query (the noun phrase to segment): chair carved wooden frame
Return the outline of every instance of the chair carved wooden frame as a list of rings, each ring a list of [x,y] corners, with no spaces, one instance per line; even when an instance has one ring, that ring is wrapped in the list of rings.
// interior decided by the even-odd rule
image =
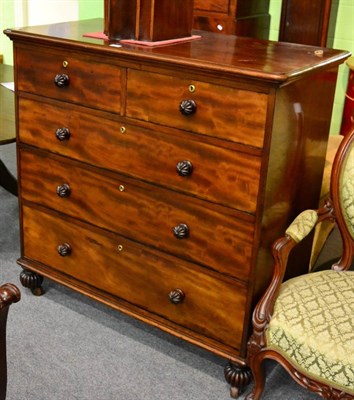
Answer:
[[[5,400],[6,396],[7,382],[7,366],[6,343],[6,332],[7,318],[10,305],[19,301],[21,296],[19,289],[14,285],[10,283],[6,283],[0,287],[0,400]]]
[[[245,399],[250,400],[257,400],[261,398],[265,384],[265,371],[262,363],[264,359],[273,359],[283,366],[294,380],[302,386],[326,399],[354,399],[354,271],[350,271],[354,254],[354,129],[344,138],[336,154],[332,169],[330,197],[319,210],[306,210],[298,216],[286,231],[285,236],[277,240],[273,245],[274,271],[270,285],[255,308],[253,316],[253,332],[248,345],[248,363],[254,375],[254,386],[252,392]],[[315,225],[327,219],[334,221],[337,225],[343,241],[343,252],[339,261],[334,264],[330,270],[313,272],[283,282],[289,255],[292,249],[311,232]]]

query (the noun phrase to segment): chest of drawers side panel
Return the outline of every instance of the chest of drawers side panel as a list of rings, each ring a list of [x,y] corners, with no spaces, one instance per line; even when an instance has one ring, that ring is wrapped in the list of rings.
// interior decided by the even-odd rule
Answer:
[[[328,138],[337,74],[337,66],[292,83],[277,90],[268,165],[266,169],[265,194],[262,215],[258,222],[260,242],[256,265],[253,271],[254,281],[254,301],[259,298],[269,281],[272,271],[268,266],[273,262],[269,250],[275,238],[284,235],[285,230],[295,217],[305,209],[317,209],[319,205],[320,192]],[[295,251],[291,256],[287,276],[290,277],[305,273],[308,269],[312,243],[311,234]]]

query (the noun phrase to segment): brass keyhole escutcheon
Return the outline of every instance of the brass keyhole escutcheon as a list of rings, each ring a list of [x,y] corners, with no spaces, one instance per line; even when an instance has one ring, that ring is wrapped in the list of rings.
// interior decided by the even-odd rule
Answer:
[[[119,185],[119,191],[122,192],[126,189],[125,188],[124,185]]]
[[[122,126],[121,128],[120,126],[120,131],[122,134],[126,133],[126,127]]]
[[[65,69],[68,65],[69,64],[67,60],[64,60],[62,64]]]
[[[188,90],[189,88],[189,92],[191,93],[194,93],[196,90],[196,86],[192,84],[190,84]]]
[[[118,252],[122,252],[123,250],[123,245],[119,244],[117,247]]]

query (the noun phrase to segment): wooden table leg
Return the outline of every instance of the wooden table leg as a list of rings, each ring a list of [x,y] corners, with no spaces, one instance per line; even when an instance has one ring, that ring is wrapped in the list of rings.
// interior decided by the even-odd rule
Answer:
[[[18,195],[17,179],[16,181],[16,179],[7,168],[4,163],[0,160],[0,186],[4,187],[6,190],[16,196]]]

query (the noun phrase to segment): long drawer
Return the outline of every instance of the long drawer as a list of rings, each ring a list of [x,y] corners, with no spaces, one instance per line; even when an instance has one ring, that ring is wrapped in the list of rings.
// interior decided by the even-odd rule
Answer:
[[[16,53],[17,63],[22,66],[17,70],[17,90],[32,93],[72,103],[82,104],[87,106],[117,113],[121,113],[122,83],[122,70],[119,66],[109,63],[101,62],[99,58],[93,56],[82,54],[75,54],[71,52],[50,50],[42,49],[38,50],[28,47],[24,48],[18,48]],[[40,68],[38,68],[39,62],[40,59]]]
[[[88,163],[155,183],[220,204],[251,213],[255,213],[259,188],[261,162],[260,157],[193,140],[193,134],[189,140],[184,135],[160,133],[158,129],[152,130],[88,114],[86,109],[74,111],[58,104],[54,105],[26,98],[19,98],[20,117],[19,126],[19,137],[22,142]],[[108,158],[106,149],[111,149]]]
[[[85,168],[62,157],[49,155],[40,151],[34,152],[22,149],[20,155],[21,196],[28,201],[35,202],[79,219],[150,245],[183,258],[195,262],[245,281],[249,278],[254,227],[251,222],[240,220],[232,214],[216,210],[203,201],[139,182],[116,174],[99,174],[94,170]]]
[[[200,268],[171,258],[166,258],[160,253],[132,243],[124,238],[107,236],[79,226],[73,222],[24,206],[22,210],[24,235],[24,258],[31,260],[35,260],[89,285],[106,292],[177,324],[216,340],[236,349],[240,348],[244,319],[247,288],[228,279],[217,279],[215,275],[202,272]],[[230,312],[238,317],[230,318]],[[60,279],[65,282],[65,275]],[[171,302],[170,297],[176,302]]]
[[[183,79],[173,76],[135,70],[128,70],[127,96],[126,115],[133,118],[173,127],[252,146],[262,148],[264,140],[268,98],[266,94],[233,88],[199,81]],[[191,113],[185,116],[181,111],[181,106],[185,113]]]

